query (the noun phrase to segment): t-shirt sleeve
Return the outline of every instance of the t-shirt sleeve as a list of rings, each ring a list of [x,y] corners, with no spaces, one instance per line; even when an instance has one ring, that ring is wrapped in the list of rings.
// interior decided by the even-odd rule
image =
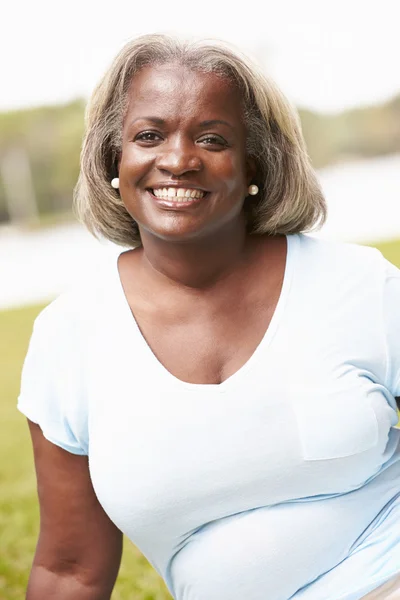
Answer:
[[[400,397],[400,270],[388,261],[385,261],[385,273],[383,297],[383,315],[387,347],[387,377],[386,375],[387,387],[394,397]]]
[[[88,451],[87,414],[87,401],[84,388],[82,345],[79,339],[79,327],[72,322],[63,305],[63,299],[58,299],[43,310],[36,319],[22,370],[20,393],[18,399],[18,409],[29,419],[40,426],[44,436],[51,442],[74,454],[87,455]]]

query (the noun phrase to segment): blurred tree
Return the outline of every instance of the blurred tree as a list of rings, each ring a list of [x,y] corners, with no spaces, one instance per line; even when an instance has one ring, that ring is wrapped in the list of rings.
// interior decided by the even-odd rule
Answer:
[[[79,99],[64,105],[43,107],[0,113],[0,222],[14,218],[32,221],[35,215],[62,214],[71,211],[73,189],[78,178],[81,143],[84,130],[84,100]],[[303,109],[299,110],[304,134],[311,159],[316,169],[334,163],[359,158],[383,155],[400,151],[400,95],[384,104],[331,115],[321,114]],[[9,162],[12,154],[19,157],[21,168],[18,176]],[[37,202],[37,212],[33,206]]]
[[[383,104],[351,110],[331,115],[320,114],[302,109],[299,111],[310,156],[316,168],[323,167],[335,162],[342,162],[358,158],[366,158],[400,152],[400,95]]]
[[[79,158],[84,126],[83,120],[84,100],[77,100],[69,104],[51,107],[43,107],[0,114],[0,165],[2,165],[0,177],[2,181],[0,187],[0,219],[5,218],[11,219],[14,215],[6,200],[11,194],[16,202],[16,196],[19,192],[12,193],[9,174],[10,168],[7,164],[7,156],[16,152],[26,157],[26,162],[30,167],[32,185],[31,190],[37,199],[38,212],[42,215],[50,213],[64,213],[71,210],[72,194],[79,172]],[[26,221],[31,220],[26,211]]]
[[[10,220],[14,222],[38,221],[38,211],[32,177],[31,165],[27,151],[22,145],[11,147],[4,153],[0,159],[0,173],[3,183],[3,192],[6,204],[7,212]]]

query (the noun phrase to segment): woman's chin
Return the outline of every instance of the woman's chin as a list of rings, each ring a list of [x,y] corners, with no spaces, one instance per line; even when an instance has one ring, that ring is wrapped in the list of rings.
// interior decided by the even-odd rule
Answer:
[[[210,233],[201,229],[194,229],[192,230],[166,230],[155,232],[154,231],[153,235],[166,242],[177,243],[193,243],[199,241],[206,240]]]
[[[176,214],[160,221],[140,225],[141,235],[143,240],[143,236],[149,240],[152,238],[157,238],[164,241],[171,242],[188,242],[203,238],[210,234],[210,227],[203,223],[182,218]]]
[[[191,210],[163,207],[158,207],[155,202],[152,206],[146,205],[141,212],[141,215],[135,215],[131,213],[133,218],[138,222],[142,238],[157,238],[170,242],[187,242],[206,239],[225,229],[235,228],[235,223],[243,218],[241,205],[230,206],[225,212],[210,210],[210,206],[203,211],[199,205]]]

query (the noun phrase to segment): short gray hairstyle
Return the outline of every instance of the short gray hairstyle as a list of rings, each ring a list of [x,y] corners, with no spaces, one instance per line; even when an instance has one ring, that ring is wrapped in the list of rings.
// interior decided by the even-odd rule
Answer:
[[[102,236],[122,246],[135,247],[141,244],[138,226],[126,210],[118,190],[111,188],[110,181],[117,176],[117,162],[121,152],[123,122],[127,110],[129,92],[134,75],[147,66],[175,63],[195,71],[215,73],[230,80],[240,90],[244,109],[244,121],[247,129],[246,152],[256,163],[256,175],[254,179],[260,190],[257,199],[245,204],[248,232],[259,234],[295,234],[322,225],[326,218],[326,206],[322,191],[307,153],[298,114],[274,83],[260,72],[259,68],[248,59],[221,42],[184,42],[168,36],[156,34],[138,37],[125,45],[116,57],[94,90],[86,109],[86,130],[82,146],[80,175],[74,191],[74,206],[78,217],[95,236]]]

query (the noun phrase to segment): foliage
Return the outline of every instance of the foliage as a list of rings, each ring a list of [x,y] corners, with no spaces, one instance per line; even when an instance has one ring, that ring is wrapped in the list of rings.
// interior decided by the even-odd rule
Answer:
[[[0,420],[2,424],[2,434],[0,438],[0,480],[1,484],[0,507],[1,551],[0,556],[0,597],[4,600],[19,600],[23,598],[37,537],[39,520],[31,446],[26,423],[15,407],[20,384],[20,374],[32,327],[33,320],[43,307],[36,306],[0,312],[0,363],[2,367],[0,378],[0,388],[2,392],[2,401],[0,405]],[[123,562],[113,596],[113,600],[166,600],[170,597],[162,580],[137,549],[129,542],[125,543]],[[400,240],[378,245],[386,257],[400,267]]]
[[[332,115],[324,115],[300,109],[301,122],[309,153],[315,167],[320,168],[332,163],[343,162],[348,160],[387,155],[400,151],[400,95],[384,104],[355,109]]]
[[[0,166],[12,149],[20,149],[27,158],[31,171],[34,191],[40,214],[49,213],[63,213],[71,211],[72,193],[79,174],[79,158],[84,126],[84,101],[80,99],[68,104],[13,111],[0,114]],[[400,151],[400,95],[382,105],[352,110],[333,115],[324,115],[300,109],[300,116],[308,150],[314,166],[318,168],[335,162],[358,158],[384,155]],[[0,222],[10,218],[6,200],[6,188],[0,173]]]
[[[34,191],[40,214],[70,211],[72,194],[79,172],[79,159],[84,126],[83,116],[84,103],[81,99],[65,105],[49,107],[43,107],[6,113],[0,113],[0,161],[4,159],[8,152],[16,148],[21,149],[27,157],[30,164]],[[5,198],[5,190],[3,185],[0,189],[0,219],[7,220],[8,214]]]

